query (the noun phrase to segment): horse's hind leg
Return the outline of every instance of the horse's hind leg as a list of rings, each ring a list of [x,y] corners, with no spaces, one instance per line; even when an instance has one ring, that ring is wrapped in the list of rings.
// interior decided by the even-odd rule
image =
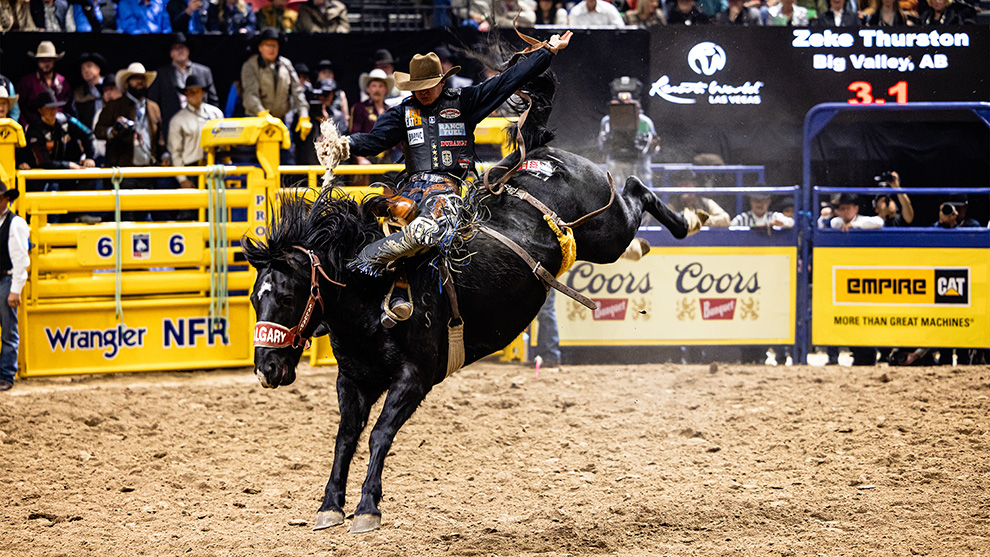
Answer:
[[[340,420],[335,444],[334,459],[331,475],[325,489],[325,496],[318,512],[314,530],[319,530],[342,524],[344,520],[343,508],[349,468],[361,433],[366,424],[371,407],[382,392],[367,392],[343,374],[339,372],[336,386],[340,413]]]
[[[659,221],[663,226],[667,227],[675,238],[682,239],[688,235],[689,229],[689,224],[683,215],[675,212],[669,208],[649,189],[636,176],[630,176],[626,181],[623,195],[635,198],[641,202],[643,209]]]
[[[355,515],[350,531],[354,533],[368,532],[379,528],[381,524],[381,512],[378,507],[382,494],[382,475],[385,458],[399,429],[409,418],[425,397],[429,389],[420,382],[413,366],[405,364],[399,377],[390,385],[382,411],[370,435],[370,454],[367,475],[362,488],[361,499],[355,511]]]

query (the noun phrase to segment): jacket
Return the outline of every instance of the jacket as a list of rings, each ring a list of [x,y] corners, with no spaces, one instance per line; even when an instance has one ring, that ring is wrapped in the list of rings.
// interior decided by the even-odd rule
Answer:
[[[132,121],[136,120],[137,108],[127,95],[111,101],[105,105],[96,126],[95,134],[98,139],[107,139],[105,165],[110,166],[133,166],[134,147],[131,133],[116,134],[113,138],[109,138],[109,132],[120,115]],[[146,100],[146,106],[148,131],[151,142],[148,146],[155,163],[162,161],[162,155],[167,152],[165,138],[162,132],[162,121],[160,108],[154,101]]]
[[[247,116],[252,117],[266,109],[274,116],[281,119],[291,110],[296,109],[298,117],[309,117],[308,106],[301,84],[290,60],[281,56],[275,61],[277,78],[259,55],[252,55],[241,67],[241,83],[244,109]]]

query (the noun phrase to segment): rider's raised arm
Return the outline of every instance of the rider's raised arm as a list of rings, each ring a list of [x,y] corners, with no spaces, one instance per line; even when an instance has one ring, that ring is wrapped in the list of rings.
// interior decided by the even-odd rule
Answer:
[[[366,133],[358,133],[350,135],[348,139],[350,146],[350,156],[373,156],[392,148],[404,139],[404,129],[402,122],[403,109],[401,105],[389,109],[379,116],[372,130]]]
[[[468,121],[475,123],[479,122],[490,114],[507,100],[514,92],[531,79],[539,75],[548,68],[554,55],[547,48],[542,48],[530,54],[503,73],[488,79],[478,85],[467,87],[462,90],[462,109],[468,113]]]

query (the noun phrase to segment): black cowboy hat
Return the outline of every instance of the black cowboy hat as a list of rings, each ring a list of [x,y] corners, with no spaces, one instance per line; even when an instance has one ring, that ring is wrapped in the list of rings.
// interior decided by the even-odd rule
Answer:
[[[188,46],[188,41],[186,35],[182,32],[176,32],[171,34],[170,48],[174,46],[179,44]]]
[[[204,90],[208,88],[208,86],[205,82],[202,77],[192,72],[186,79],[185,83],[183,87],[179,88],[179,91],[185,93],[186,90],[190,88],[199,88]]]
[[[333,79],[324,79],[319,81],[318,88],[314,89],[314,93],[321,95],[328,95],[334,92],[338,89],[338,83]]]
[[[311,71],[308,65],[302,62],[296,63],[293,67],[298,75],[304,75],[311,79]]]
[[[100,54],[96,52],[85,52],[79,57],[78,64],[81,65],[86,62],[91,62],[100,67],[101,74],[105,74],[109,66],[108,61]]]
[[[397,61],[390,52],[389,50],[385,49],[380,49],[375,52],[373,59],[373,64],[387,63],[395,65]]]
[[[263,42],[267,40],[277,40],[281,47],[285,40],[284,34],[278,30],[272,27],[267,27],[255,35],[252,42],[255,49]]]
[[[10,203],[16,200],[19,196],[19,190],[15,187],[8,189],[4,183],[0,181],[0,197],[6,198],[7,202]]]
[[[32,104],[36,109],[47,107],[61,107],[67,104],[63,101],[58,101],[54,93],[49,90],[43,90],[33,99]]]
[[[327,69],[334,70],[334,65],[332,61],[328,59],[321,59],[316,66],[317,72],[323,69]]]

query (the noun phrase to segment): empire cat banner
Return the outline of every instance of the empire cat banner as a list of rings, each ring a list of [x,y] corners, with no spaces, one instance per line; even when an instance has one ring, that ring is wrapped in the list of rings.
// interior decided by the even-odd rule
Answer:
[[[938,249],[816,248],[814,254],[812,339],[814,344],[852,346],[965,347],[979,348],[990,346],[990,287],[988,281],[990,262],[985,249]]]
[[[562,295],[556,295],[556,308],[561,345],[791,344],[794,340],[796,265],[796,249],[792,247],[711,247],[671,248],[655,247],[637,263],[624,260],[605,266],[580,261],[560,279],[570,286],[599,303],[599,310],[591,311]]]

